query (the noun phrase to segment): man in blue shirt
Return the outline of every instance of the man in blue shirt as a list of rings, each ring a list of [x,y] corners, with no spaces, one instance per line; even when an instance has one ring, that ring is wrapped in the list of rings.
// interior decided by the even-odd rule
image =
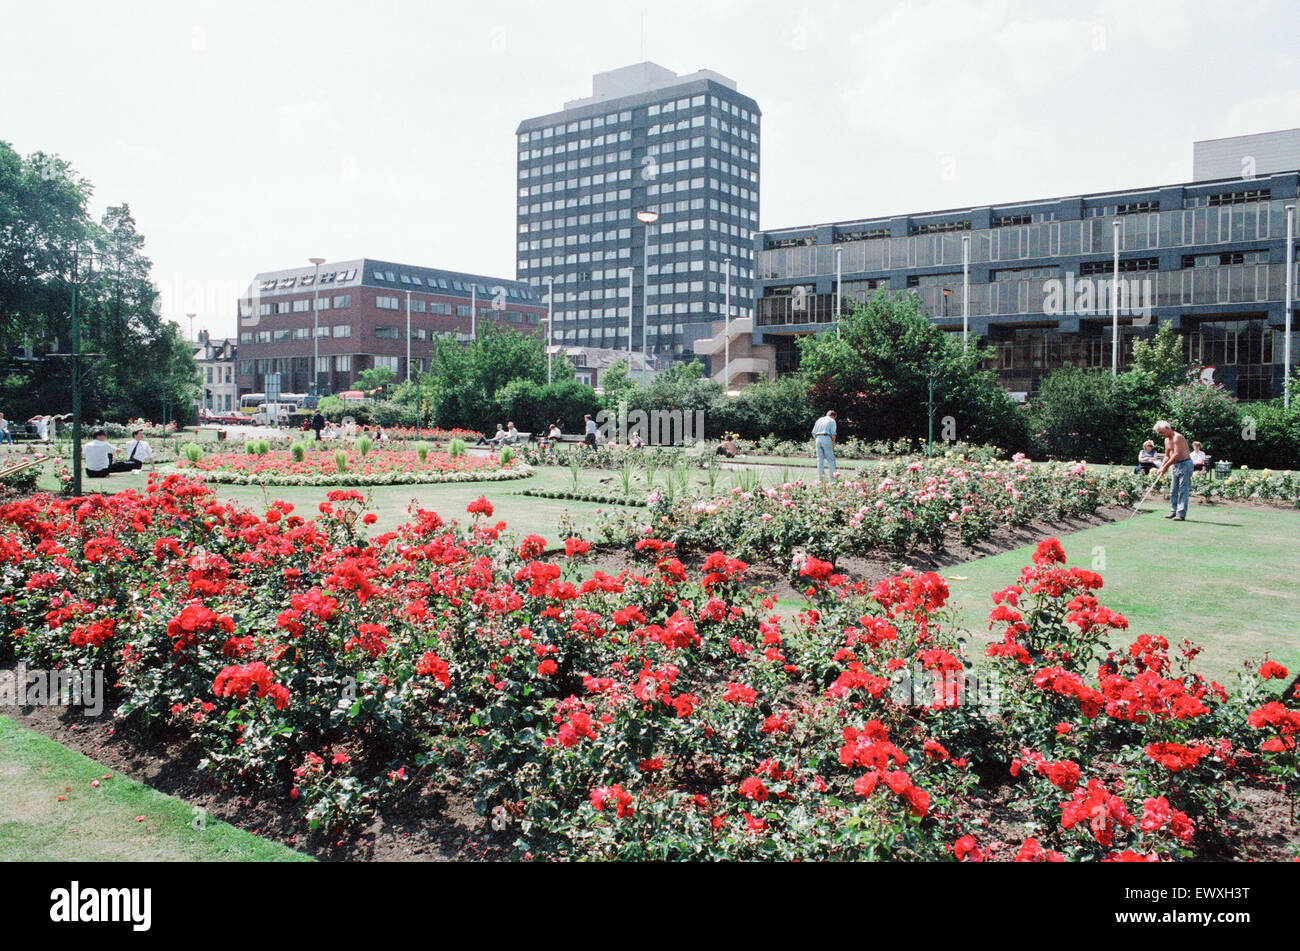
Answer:
[[[830,480],[835,480],[835,464],[834,449],[837,431],[835,411],[832,410],[816,421],[812,433],[815,441],[819,480],[824,478],[823,473],[825,466],[829,466]]]

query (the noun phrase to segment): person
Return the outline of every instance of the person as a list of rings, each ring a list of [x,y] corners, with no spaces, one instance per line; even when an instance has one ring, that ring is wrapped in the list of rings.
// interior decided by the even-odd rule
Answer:
[[[485,445],[494,446],[498,445],[505,435],[504,430],[501,423],[496,423],[496,431],[493,437],[489,438],[482,434],[475,445]]]
[[[142,439],[143,429],[135,429],[132,434],[132,440],[125,446],[126,459],[120,462],[115,462],[110,465],[110,471],[134,471],[142,468],[145,463],[154,463],[150,447]]]
[[[322,437],[322,431],[325,426],[325,419],[318,408],[314,413],[311,419],[311,427],[314,431],[316,441],[320,441]]]
[[[1189,503],[1191,478],[1193,467],[1190,448],[1184,435],[1174,430],[1170,423],[1164,420],[1158,420],[1152,430],[1164,439],[1165,447],[1164,461],[1157,472],[1155,478],[1157,482],[1167,471],[1172,470],[1172,480],[1170,494],[1171,511],[1164,517],[1168,519],[1185,520]]]
[[[558,420],[551,423],[545,437],[539,440],[539,448],[547,448],[554,445],[560,439],[562,434]]]
[[[390,438],[385,429],[381,426],[377,426],[375,434],[375,441],[380,442],[387,442]]]
[[[83,446],[83,459],[87,476],[91,478],[106,478],[109,474],[113,455],[119,453],[118,449],[107,442],[106,433],[103,429],[95,429],[92,440]]]
[[[8,427],[8,422],[2,413],[0,413],[0,444],[8,443],[12,443],[13,439]]]
[[[829,410],[825,415],[817,420],[812,431],[816,446],[816,456],[818,468],[818,478],[822,481],[824,467],[829,466],[829,478],[834,481],[836,472],[834,450],[837,433],[836,414],[834,410]]]
[[[638,450],[644,448],[644,441],[639,427],[634,431],[629,443],[629,448]]]
[[[597,449],[597,424],[589,414],[584,414],[584,427],[585,429],[584,442],[593,452]]]
[[[42,415],[37,415],[28,420],[29,424],[34,426],[36,438],[42,441],[48,441],[46,417]]]
[[[1191,457],[1193,464],[1194,471],[1208,471],[1211,461],[1211,457],[1202,450],[1202,444],[1198,441],[1192,442],[1192,450]]]
[[[514,444],[519,443],[520,435],[512,420],[507,422],[507,430],[502,439],[502,444]]]
[[[1138,455],[1138,461],[1134,470],[1135,474],[1147,473],[1160,466],[1163,460],[1160,454],[1155,452],[1154,441],[1147,439]]]
[[[716,449],[716,454],[722,456],[729,458],[735,458],[738,451],[737,445],[728,433],[720,443]]]

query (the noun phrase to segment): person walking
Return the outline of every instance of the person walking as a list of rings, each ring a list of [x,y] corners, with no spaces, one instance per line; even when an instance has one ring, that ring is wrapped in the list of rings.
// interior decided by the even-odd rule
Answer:
[[[325,426],[325,419],[318,408],[314,413],[311,419],[311,427],[314,431],[316,441],[320,441],[322,437],[322,431]]]
[[[9,429],[8,421],[1,412],[0,415],[0,444],[12,443],[13,439]]]
[[[1153,427],[1154,432],[1163,438],[1165,443],[1165,459],[1154,477],[1157,482],[1167,470],[1172,470],[1172,478],[1170,494],[1171,511],[1164,517],[1168,519],[1185,520],[1189,504],[1191,480],[1194,466],[1188,441],[1184,435],[1174,430],[1170,423],[1164,420],[1158,420]]]
[[[584,439],[584,443],[594,452],[597,448],[597,424],[589,414],[584,414],[584,426],[585,430]]]
[[[836,468],[834,452],[837,432],[836,415],[835,410],[830,410],[822,417],[816,421],[812,433],[815,442],[819,481],[824,479],[824,470],[828,465],[830,479],[834,482],[836,475]]]

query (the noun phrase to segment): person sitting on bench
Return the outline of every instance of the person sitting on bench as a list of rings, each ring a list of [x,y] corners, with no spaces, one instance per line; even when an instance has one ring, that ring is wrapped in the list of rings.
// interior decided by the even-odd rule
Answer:
[[[83,446],[83,458],[87,476],[91,478],[104,478],[108,476],[111,470],[113,454],[120,453],[118,449],[107,442],[105,430],[101,429],[96,429],[93,434],[93,439]]]
[[[1146,440],[1139,454],[1137,465],[1134,470],[1135,474],[1147,473],[1159,467],[1163,461],[1163,454],[1156,453],[1153,440]]]
[[[484,435],[480,435],[479,439],[476,445],[488,445],[495,446],[500,444],[504,439],[506,434],[501,424],[498,422],[495,435],[489,439]]]
[[[115,462],[110,465],[110,471],[117,472],[133,471],[141,468],[146,463],[153,464],[151,448],[142,440],[143,430],[137,429],[132,434],[132,440],[127,443],[126,449],[127,457],[123,462]]]
[[[1202,450],[1202,444],[1199,442],[1192,442],[1193,449],[1191,455],[1194,471],[1209,471],[1212,458]]]

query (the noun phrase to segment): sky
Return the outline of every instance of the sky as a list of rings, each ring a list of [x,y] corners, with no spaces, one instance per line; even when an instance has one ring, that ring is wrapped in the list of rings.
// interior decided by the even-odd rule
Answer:
[[[129,203],[162,292],[164,317],[220,335],[235,335],[237,298],[256,272],[296,266],[319,254],[331,261],[367,257],[509,278],[515,276],[515,128],[523,118],[559,111],[565,101],[591,95],[592,74],[649,59],[680,73],[709,68],[733,79],[761,107],[761,227],[770,228],[1189,181],[1194,140],[1300,126],[1300,65],[1292,38],[1300,31],[1300,5],[1274,0],[1207,2],[1167,0],[922,0],[915,2],[784,0],[429,2],[398,0],[287,2],[23,2],[0,0],[0,138],[22,153],[57,153],[95,185],[93,210]]]

